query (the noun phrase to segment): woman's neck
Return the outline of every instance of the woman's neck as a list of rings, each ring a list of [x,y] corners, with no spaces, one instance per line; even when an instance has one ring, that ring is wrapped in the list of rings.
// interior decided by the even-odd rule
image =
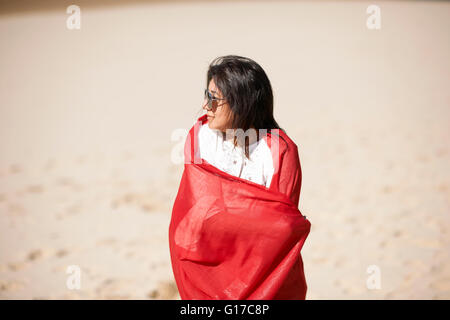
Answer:
[[[223,140],[234,143],[232,142],[236,141],[236,144],[242,147],[244,143],[244,137],[246,137],[245,139],[246,145],[250,145],[254,143],[259,140],[259,134],[257,130],[252,126],[247,132],[249,134],[246,136],[244,135],[240,140],[239,137],[239,133],[235,134],[236,130],[231,129],[227,129],[228,131],[228,135],[226,131],[222,131],[222,134]],[[242,131],[239,131],[241,134],[246,133]],[[253,133],[250,129],[253,129]]]

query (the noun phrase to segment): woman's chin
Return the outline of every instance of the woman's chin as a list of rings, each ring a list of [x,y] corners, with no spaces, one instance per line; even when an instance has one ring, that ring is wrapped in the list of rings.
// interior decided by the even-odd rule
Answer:
[[[208,122],[207,123],[210,129],[215,130],[217,130],[222,131],[221,127],[216,125],[214,122],[214,118],[208,118]]]

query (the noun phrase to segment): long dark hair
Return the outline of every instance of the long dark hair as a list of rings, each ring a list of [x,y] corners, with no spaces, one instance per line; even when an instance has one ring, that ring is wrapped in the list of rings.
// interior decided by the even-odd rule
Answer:
[[[235,55],[228,55],[215,58],[210,64],[207,72],[206,85],[207,89],[212,78],[231,108],[231,125],[230,129],[241,129],[245,132],[252,127],[256,128],[257,140],[260,138],[258,129],[279,129],[285,132],[278,124],[273,116],[273,94],[271,84],[265,72],[259,64],[249,58]],[[248,144],[246,136],[245,147],[245,156],[249,158]],[[237,146],[237,140],[235,135],[234,140],[234,145]]]

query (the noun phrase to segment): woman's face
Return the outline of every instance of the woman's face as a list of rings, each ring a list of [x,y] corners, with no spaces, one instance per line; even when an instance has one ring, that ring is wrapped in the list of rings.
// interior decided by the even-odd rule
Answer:
[[[230,126],[232,113],[228,103],[226,100],[212,100],[212,110],[208,110],[207,107],[208,102],[206,98],[205,99],[203,109],[207,111],[209,128],[219,130],[225,132]],[[220,90],[216,86],[212,78],[208,87],[209,92],[213,95],[213,97],[222,99],[224,98]]]

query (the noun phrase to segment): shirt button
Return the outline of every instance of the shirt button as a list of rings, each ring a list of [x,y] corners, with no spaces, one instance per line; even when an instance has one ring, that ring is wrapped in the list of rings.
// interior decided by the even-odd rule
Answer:
[[[248,177],[248,180],[252,180],[251,177]]]
[[[235,160],[232,162],[235,164],[238,162]]]

